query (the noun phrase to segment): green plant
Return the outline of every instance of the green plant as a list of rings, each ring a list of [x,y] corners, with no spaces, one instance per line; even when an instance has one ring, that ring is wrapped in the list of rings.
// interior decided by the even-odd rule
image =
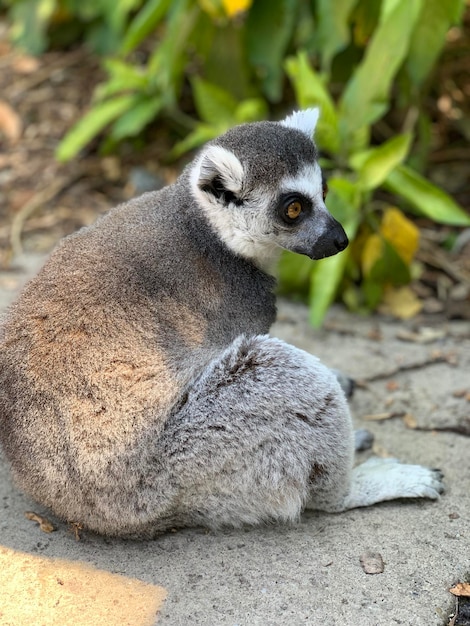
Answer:
[[[107,54],[115,52],[119,47],[126,30],[130,15],[142,6],[144,0],[124,0],[117,2],[110,0],[0,0],[0,9],[2,5],[8,7],[12,28],[11,35],[14,42],[32,54],[39,54],[51,47],[63,47],[77,40],[84,40],[98,54]]]
[[[391,107],[393,86],[399,81],[413,86],[405,103],[409,112],[419,105],[419,92],[443,44],[446,30],[459,16],[463,6],[459,0],[442,3],[438,0],[383,1],[362,57],[342,87],[339,97],[334,101],[328,88],[334,76],[332,68],[345,46],[350,45],[352,32],[349,26],[354,17],[351,11],[360,9],[365,4],[344,0],[333,2],[318,0],[319,72],[311,66],[306,52],[302,51],[286,61],[286,70],[295,89],[297,101],[302,108],[318,104],[322,111],[317,133],[317,141],[327,154],[323,167],[330,171],[328,208],[343,224],[353,244],[341,255],[318,262],[308,272],[305,260],[286,255],[281,266],[281,277],[285,288],[292,284],[292,275],[303,276],[303,285],[297,280],[296,289],[306,287],[309,295],[312,324],[319,326],[342,281],[342,297],[351,308],[369,310],[376,307],[387,288],[405,285],[410,281],[413,269],[413,256],[418,244],[418,231],[398,209],[391,209],[387,202],[378,202],[375,191],[383,188],[402,200],[407,209],[441,223],[456,225],[470,225],[470,217],[447,195],[405,164],[416,134],[405,113],[403,131],[378,146],[371,146],[372,125],[383,117]]]
[[[313,264],[308,259],[285,254],[280,265],[281,290],[305,294],[310,302],[312,323],[318,326],[339,290],[348,306],[357,310],[373,310],[384,296],[409,282],[415,270],[413,259],[420,234],[403,212],[390,205],[390,196],[395,196],[403,209],[441,223],[459,226],[470,225],[470,217],[447,195],[410,166],[430,150],[423,129],[429,128],[422,105],[433,67],[444,44],[449,26],[460,21],[466,0],[236,0],[127,0],[113,4],[108,0],[9,0],[17,37],[24,45],[33,42],[37,49],[45,46],[56,22],[73,17],[81,23],[86,41],[93,41],[92,32],[102,32],[107,49],[114,52],[102,61],[109,78],[96,89],[90,111],[71,129],[58,148],[57,157],[65,161],[77,155],[93,138],[104,135],[107,148],[141,133],[156,118],[165,116],[179,129],[181,138],[171,154],[175,158],[238,123],[277,115],[276,110],[319,106],[322,111],[315,138],[324,155],[321,163],[329,176],[328,208],[343,223],[352,243],[345,253]],[[385,125],[388,135],[376,130]]]
[[[190,134],[174,149],[173,156],[177,156],[238,123],[260,119],[268,115],[268,102],[278,102],[283,96],[284,72],[282,63],[297,26],[298,10],[305,0],[256,0],[242,21],[237,17],[240,9],[249,9],[250,0],[147,0],[130,21],[117,54],[103,62],[109,78],[95,93],[93,107],[65,138],[57,153],[59,160],[69,160],[106,127],[108,140],[115,142],[137,135],[160,114],[176,121]],[[179,106],[183,89],[189,82],[191,93],[200,121],[182,113]],[[135,50],[143,44],[150,44],[151,50],[144,63],[136,60]]]

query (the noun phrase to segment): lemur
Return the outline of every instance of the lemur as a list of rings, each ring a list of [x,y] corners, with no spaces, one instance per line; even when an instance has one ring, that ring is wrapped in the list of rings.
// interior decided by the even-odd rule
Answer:
[[[272,269],[281,250],[290,250],[317,259],[340,253],[348,244],[346,233],[325,207],[325,189],[313,136],[318,117],[317,108],[294,113],[280,122],[256,122],[235,127],[205,146],[172,185],[132,200],[110,211],[93,225],[65,238],[9,311],[2,329],[0,352],[0,438],[16,482],[27,494],[62,518],[104,535],[147,538],[173,527],[204,525],[212,528],[297,519],[305,507],[334,513],[391,499],[413,497],[438,498],[442,488],[440,471],[378,458],[353,468],[354,448],[352,423],[345,396],[334,374],[315,357],[267,334],[276,314]]]

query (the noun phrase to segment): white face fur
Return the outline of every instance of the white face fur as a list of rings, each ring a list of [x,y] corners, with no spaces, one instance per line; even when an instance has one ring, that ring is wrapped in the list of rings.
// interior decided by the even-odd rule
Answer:
[[[306,198],[315,209],[315,218],[310,220],[308,235],[310,239],[320,238],[328,226],[327,221],[332,219],[327,210],[323,200],[323,189],[321,169],[317,163],[307,162],[297,172],[294,176],[287,176],[277,181],[274,188],[272,182],[268,185],[261,180],[257,188],[247,190],[245,184],[247,176],[243,165],[234,153],[219,145],[209,145],[199,156],[193,165],[190,175],[192,193],[221,239],[234,253],[250,260],[266,271],[271,271],[282,249],[294,249],[293,245],[292,226],[283,226],[273,218],[273,209],[280,197],[299,194]],[[318,108],[293,113],[279,124],[302,132],[311,140],[318,118]],[[208,193],[206,185],[212,185],[216,179],[220,193]],[[256,154],[256,145],[252,152]]]

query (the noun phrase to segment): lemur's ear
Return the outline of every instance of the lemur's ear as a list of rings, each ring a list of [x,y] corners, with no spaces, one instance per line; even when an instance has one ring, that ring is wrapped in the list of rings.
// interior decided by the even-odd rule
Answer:
[[[280,124],[299,130],[307,135],[311,139],[313,138],[313,134],[317,124],[319,116],[319,108],[312,108],[302,111],[297,111],[286,117]]]
[[[202,154],[200,158],[199,169],[197,184],[201,191],[211,194],[216,198],[221,200],[226,204],[232,202],[239,203],[241,191],[243,186],[244,174],[243,166],[237,157],[230,151],[220,146],[212,145],[207,148]]]

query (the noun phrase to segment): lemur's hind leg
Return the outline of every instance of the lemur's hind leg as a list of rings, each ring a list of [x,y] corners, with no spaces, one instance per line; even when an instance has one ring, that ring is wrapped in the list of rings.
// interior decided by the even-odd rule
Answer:
[[[268,520],[295,520],[305,506],[335,512],[399,497],[420,497],[437,498],[441,488],[440,477],[430,469],[382,461],[369,461],[353,470],[354,440],[352,425],[345,397],[334,375],[314,357],[277,339],[266,336],[249,337],[240,337],[212,362],[192,387],[179,409],[168,421],[154,451],[159,467],[153,488],[159,493],[171,493],[164,510],[159,512],[156,525],[161,531],[167,519],[169,525],[206,525],[211,526],[253,524]]]
[[[347,493],[353,457],[353,434],[350,417],[344,395],[334,375],[314,357],[279,340],[264,336],[247,338],[239,337],[218,359],[214,360],[189,392],[186,400],[175,415],[169,419],[159,442],[157,454],[174,492],[173,509],[165,511],[173,525],[200,524],[212,526],[256,523],[266,520],[291,520],[297,518],[309,497],[313,485],[318,489],[340,494]]]
[[[443,475],[441,471],[417,465],[404,464],[395,459],[374,457],[352,469],[350,485],[347,493],[340,497],[334,494],[329,494],[325,499],[324,494],[314,494],[306,507],[332,512],[339,512],[354,508],[369,506],[380,502],[402,498],[422,498],[437,499],[444,490],[442,482]]]

